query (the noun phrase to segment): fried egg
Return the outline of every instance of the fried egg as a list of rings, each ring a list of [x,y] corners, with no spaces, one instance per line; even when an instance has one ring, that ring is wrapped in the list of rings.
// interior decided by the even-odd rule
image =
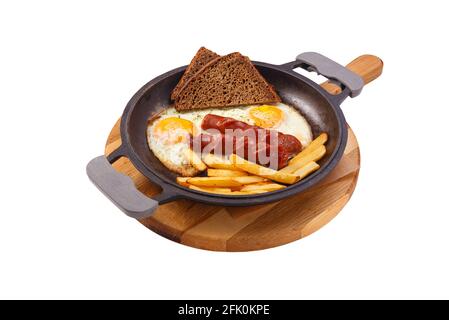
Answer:
[[[185,152],[189,145],[189,135],[194,136],[202,132],[201,125],[203,119],[207,114],[211,114],[228,117],[267,129],[295,136],[301,143],[303,147],[309,145],[313,138],[311,127],[299,111],[292,107],[282,103],[270,105],[255,105],[224,108],[214,108],[184,111],[180,112],[173,107],[167,108],[157,119],[150,123],[147,132],[147,139],[150,148],[159,160],[168,168],[184,176],[192,176],[198,173],[190,164]]]
[[[183,176],[194,176],[199,172],[191,164],[186,152],[190,147],[190,135],[192,135],[194,131],[194,126],[192,122],[182,118],[170,116],[157,119],[152,123],[150,125],[147,130],[147,140],[150,148],[158,159],[170,170],[178,173]]]
[[[249,108],[248,112],[253,122],[253,124],[271,130],[275,130],[284,134],[289,134],[295,136],[301,143],[304,148],[313,140],[312,130],[306,119],[295,108],[281,103],[276,105],[270,105],[254,106]]]
[[[295,136],[301,143],[304,148],[312,141],[313,137],[311,128],[306,119],[300,113],[297,109],[282,103],[271,105],[244,106],[227,108],[215,108],[185,111],[181,112],[176,111],[173,107],[167,109],[160,117],[177,117],[181,119],[189,120],[193,123],[195,132],[197,133],[201,132],[201,122],[205,115],[210,114],[233,118],[251,125],[255,125],[272,130],[276,130],[282,133]]]

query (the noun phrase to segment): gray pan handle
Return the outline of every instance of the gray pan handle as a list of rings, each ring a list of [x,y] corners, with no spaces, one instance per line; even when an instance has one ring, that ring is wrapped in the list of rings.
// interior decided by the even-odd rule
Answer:
[[[349,91],[349,95],[353,98],[360,94],[364,85],[363,79],[358,75],[343,66],[328,58],[318,53],[314,52],[307,52],[300,54],[296,57],[296,61],[302,64],[306,64],[305,68],[309,71],[314,71],[321,75],[322,75],[329,79],[335,80],[343,84]]]
[[[100,156],[91,160],[86,167],[86,172],[90,179],[98,188],[106,196],[120,209],[126,214],[131,217],[137,219],[145,218],[151,216],[158,206],[158,201],[149,198],[137,190],[131,178],[123,174],[116,171],[109,162],[105,156]]]

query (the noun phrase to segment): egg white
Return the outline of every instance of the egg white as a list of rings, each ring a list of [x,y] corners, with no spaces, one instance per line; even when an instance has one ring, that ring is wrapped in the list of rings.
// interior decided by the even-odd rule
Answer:
[[[193,123],[197,133],[202,132],[201,125],[203,119],[207,114],[220,115],[218,116],[229,117],[241,121],[251,125],[255,124],[249,113],[250,109],[257,106],[251,105],[247,106],[243,106],[226,108],[213,108],[197,110],[192,110],[179,112],[173,107],[168,108],[160,115],[161,119],[169,117],[177,117],[191,121]],[[304,148],[313,140],[312,130],[306,119],[294,108],[288,105],[282,103],[272,104],[281,110],[282,110],[283,114],[282,120],[275,126],[268,129],[276,130],[282,133],[295,136],[301,143]]]
[[[183,176],[194,176],[199,172],[191,165],[186,152],[190,147],[189,139],[180,140],[180,141],[171,139],[177,136],[188,136],[188,132],[182,129],[170,130],[170,132],[162,134],[156,130],[158,122],[162,119],[158,119],[151,124],[147,129],[147,140],[150,149],[159,160],[168,168],[172,171],[176,172]]]
[[[288,134],[295,136],[301,143],[303,147],[308,146],[313,139],[312,131],[310,126],[306,119],[300,114],[298,110],[290,106],[285,104],[280,103],[275,105],[278,108],[283,111],[283,117],[281,122],[277,125],[269,129],[276,130],[281,133]]]
[[[197,174],[197,170],[190,164],[186,151],[190,146],[188,138],[180,141],[171,139],[170,137],[189,134],[182,128],[161,134],[156,128],[159,121],[171,117],[176,117],[188,120],[193,123],[195,135],[203,132],[201,125],[203,118],[208,114],[212,114],[232,118],[246,123],[251,125],[255,124],[248,111],[255,106],[251,105],[228,108],[214,108],[179,112],[173,107],[167,108],[157,119],[150,123],[147,129],[147,140],[150,148],[158,159],[168,168],[184,176],[192,176]],[[313,140],[311,128],[306,119],[294,108],[285,104],[280,103],[273,105],[282,110],[283,114],[281,121],[270,129],[286,134],[294,135],[301,143],[304,148]]]

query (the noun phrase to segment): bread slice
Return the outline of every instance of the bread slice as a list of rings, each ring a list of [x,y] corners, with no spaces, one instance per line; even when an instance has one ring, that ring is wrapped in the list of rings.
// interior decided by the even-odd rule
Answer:
[[[177,95],[174,105],[177,111],[218,107],[225,107],[243,105],[274,103],[282,102],[273,88],[262,76],[252,64],[250,60],[246,57],[237,52],[221,57],[216,58],[207,64],[186,82]]]
[[[173,90],[171,94],[171,100],[175,100],[180,90],[189,79],[208,63],[214,59],[220,57],[219,55],[212,51],[204,47],[201,47],[196,54],[185,71],[183,75],[177,85]]]

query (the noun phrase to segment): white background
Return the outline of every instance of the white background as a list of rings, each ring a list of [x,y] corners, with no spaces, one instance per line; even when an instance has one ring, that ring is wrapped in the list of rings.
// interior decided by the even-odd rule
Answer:
[[[345,298],[449,298],[448,128],[448,65],[447,32],[449,25],[444,1],[408,2],[314,1],[206,1],[70,1],[10,1],[0,3],[0,99],[1,121],[0,298]],[[202,44],[222,55],[237,50],[256,60],[277,63],[291,61],[300,52],[317,51],[343,64],[364,53],[376,54],[385,62],[384,75],[366,87],[360,96],[346,101],[343,108],[361,146],[362,164],[358,186],[349,204],[330,224],[309,237],[278,248],[250,253],[216,253],[186,247],[160,237],[124,215],[90,183],[85,173],[85,165],[92,158],[102,153],[107,135],[133,93],[150,79],[170,69],[186,64]]]

